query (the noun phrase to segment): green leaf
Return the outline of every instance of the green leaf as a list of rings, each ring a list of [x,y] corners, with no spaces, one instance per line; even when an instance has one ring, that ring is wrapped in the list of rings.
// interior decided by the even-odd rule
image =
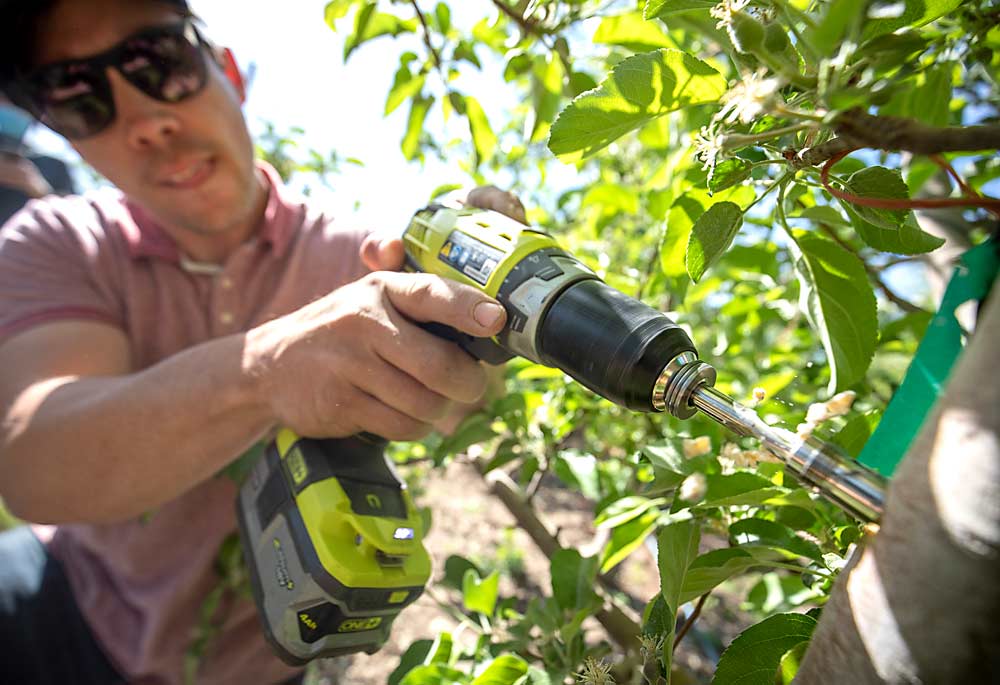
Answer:
[[[467,569],[463,578],[463,603],[466,609],[479,612],[491,616],[496,606],[498,594],[499,573],[495,570],[483,580],[474,569]]]
[[[719,202],[708,208],[695,223],[689,238],[685,260],[687,272],[695,282],[699,281],[706,271],[729,247],[742,225],[743,210],[733,202]]]
[[[389,676],[387,681],[387,685],[399,685],[403,677],[415,668],[423,664],[432,647],[433,643],[430,639],[422,639],[414,642],[410,645],[400,658],[399,664]]]
[[[868,39],[880,34],[889,33],[903,27],[915,28],[928,23],[951,12],[960,6],[964,0],[903,0],[903,11],[896,16],[884,18],[867,19],[864,24],[863,38]]]
[[[473,680],[471,685],[515,685],[528,671],[528,664],[522,659],[512,654],[505,654],[496,658],[488,664],[484,671]]]
[[[358,12],[355,18],[355,31],[345,40],[343,61],[346,63],[353,52],[364,43],[379,37],[389,35],[396,36],[402,33],[412,32],[416,29],[417,19],[405,20],[393,15],[376,11],[376,2],[367,2]]]
[[[592,43],[603,44],[620,45],[636,52],[642,52],[664,47],[671,47],[676,45],[656,23],[646,21],[637,11],[625,14],[604,17],[595,32],[592,39]]]
[[[861,238],[871,247],[888,252],[909,255],[926,253],[942,245],[945,240],[921,231],[911,211],[871,208],[849,202],[842,202]],[[849,192],[862,197],[887,199],[909,199],[908,190],[899,172],[875,165],[858,171],[848,178],[845,184]]]
[[[658,534],[658,565],[660,576],[660,594],[676,614],[680,607],[685,577],[692,562],[697,558],[700,539],[700,531],[699,524],[693,520],[673,523],[663,527]]]
[[[787,551],[793,554],[811,559],[821,563],[823,553],[816,544],[799,537],[788,527],[775,522],[758,518],[746,518],[732,524],[729,529],[730,534],[738,544],[754,544],[763,545]]]
[[[465,96],[466,113],[474,146],[476,152],[477,166],[487,162],[493,157],[497,146],[497,139],[479,102],[473,96]]]
[[[405,134],[401,144],[401,149],[404,156],[409,162],[413,160],[418,156],[420,135],[423,131],[423,126],[430,108],[434,102],[434,97],[417,97],[412,100]]]
[[[809,43],[822,58],[832,56],[853,24],[859,24],[864,21],[863,12],[868,3],[864,0],[840,0],[825,4],[826,12],[819,22],[808,34]]]
[[[584,496],[595,501],[600,499],[601,495],[596,459],[593,455],[585,454],[580,454],[570,450],[563,450],[556,455],[555,466],[555,473],[562,480],[568,484],[575,484]]]
[[[833,436],[832,442],[840,447],[851,456],[857,458],[881,419],[882,412],[878,410],[874,410],[854,416]]]
[[[397,108],[406,100],[419,94],[421,91],[425,82],[425,76],[421,74],[415,77],[412,76],[407,68],[403,67],[397,73],[396,78],[387,98],[384,110],[384,116],[388,115]]]
[[[433,665],[435,664],[444,665],[452,663],[453,643],[451,634],[447,632],[441,632],[435,639],[433,644],[429,650],[424,661],[424,665]]]
[[[412,670],[400,681],[400,685],[463,685],[469,681],[466,674],[453,667],[441,664],[422,665]]]
[[[436,187],[431,193],[429,198],[431,201],[442,196],[462,188],[463,184],[443,184]]]
[[[762,504],[777,496],[784,494],[786,489],[777,487],[768,479],[751,472],[742,471],[730,474],[711,474],[707,476],[707,483],[706,494],[703,500],[697,504],[699,508],[706,508],[723,506],[756,505]]]
[[[614,501],[599,512],[594,521],[595,527],[599,529],[610,529],[623,524],[639,516],[654,507],[660,507],[668,502],[663,498],[650,499],[642,496],[629,496]]]
[[[548,133],[552,121],[555,117],[562,101],[562,88],[565,75],[565,70],[561,59],[555,53],[548,56],[537,56],[534,63],[532,87],[534,107],[533,118],[529,140],[533,143],[540,142]]]
[[[447,436],[434,451],[434,463],[440,465],[448,458],[464,452],[471,446],[491,439],[497,435],[493,427],[493,417],[488,415],[484,412],[478,412],[467,416],[451,435]]]
[[[446,560],[444,568],[444,577],[441,582],[446,586],[460,591],[463,589],[465,573],[471,569],[475,571],[477,576],[481,576],[481,571],[472,561],[459,555],[450,555]]]
[[[735,185],[750,177],[753,168],[751,162],[739,157],[735,157],[726,160],[714,166],[708,178],[708,188],[713,193]]]
[[[640,127],[654,118],[687,106],[717,101],[727,88],[726,81],[715,69],[686,53],[676,50],[663,49],[626,58],[614,67],[611,74],[597,89],[583,93],[572,101],[559,115],[553,124],[548,145],[553,154],[561,156],[579,153],[585,156],[593,154],[624,134]]]
[[[738,548],[726,548],[711,551],[697,557],[690,563],[684,578],[678,600],[679,605],[701,596],[729,578],[750,568],[761,565],[761,562],[748,552]]]
[[[804,218],[820,224],[825,224],[839,226],[845,226],[849,225],[849,221],[839,212],[834,207],[826,205],[818,205],[804,209],[797,215],[790,218]]]
[[[601,183],[591,186],[581,200],[581,209],[591,207],[598,207],[604,215],[635,214],[639,209],[639,196],[635,189],[619,184]]]
[[[435,8],[434,13],[438,30],[443,34],[447,34],[451,28],[451,8],[444,2],[438,2]]]
[[[831,370],[828,392],[837,392],[862,379],[873,357],[877,339],[877,321],[875,296],[867,279],[867,273],[860,259],[829,240],[812,233],[794,231],[795,265],[800,284],[800,305],[823,344]]]
[[[673,488],[680,484],[694,469],[693,460],[687,460],[673,442],[662,445],[647,445],[642,448],[642,454],[648,459],[654,470],[656,486],[664,488]]]
[[[811,616],[793,613],[773,616],[745,630],[733,641],[722,655],[711,685],[773,685],[781,661],[785,654],[810,638],[817,622]]]
[[[713,0],[647,0],[645,5],[643,14],[646,19],[661,18],[674,13],[696,11],[707,11],[714,7],[717,3]]]
[[[597,597],[594,588],[598,567],[597,557],[582,557],[576,549],[560,549],[551,557],[550,570],[552,595],[562,610],[574,612],[592,606]]]
[[[644,514],[612,530],[610,539],[602,555],[601,562],[601,572],[606,573],[622,561],[633,551],[655,530],[659,516],[659,511],[648,511]]]
[[[809,645],[809,641],[803,641],[788,651],[781,659],[779,667],[780,685],[791,685],[795,678]]]
[[[952,94],[952,79],[956,66],[951,62],[945,62],[931,66],[918,76],[915,82],[907,83],[908,87],[897,89],[890,101],[879,110],[880,115],[900,116],[913,118],[932,126],[945,126],[949,123]]]
[[[324,9],[324,19],[327,25],[334,31],[336,31],[336,21],[346,15],[352,5],[355,4],[356,0],[333,0],[328,2]]]

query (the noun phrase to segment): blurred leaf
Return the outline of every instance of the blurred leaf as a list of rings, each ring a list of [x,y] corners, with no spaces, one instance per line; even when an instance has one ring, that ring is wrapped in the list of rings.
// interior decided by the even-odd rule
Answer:
[[[827,11],[817,25],[808,32],[809,44],[823,57],[832,56],[842,39],[846,36],[851,25],[855,22],[859,25],[864,22],[863,13],[868,3],[864,0],[840,0],[823,5]]]
[[[482,576],[481,570],[470,560],[459,555],[450,555],[446,560],[444,568],[444,576],[441,582],[446,586],[461,591],[463,590],[464,580],[466,572],[471,569],[475,572],[477,576]]]
[[[828,388],[831,393],[845,389],[863,377],[874,355],[877,333],[876,301],[864,267],[860,259],[827,239],[811,233],[795,231],[794,236],[798,251],[795,257],[795,266],[799,279],[801,291],[801,306],[813,328],[821,338],[831,370],[831,377]]]
[[[652,499],[641,496],[628,496],[612,502],[598,513],[594,520],[595,528],[600,529],[607,529],[616,527],[639,516],[654,507],[660,507],[666,504],[667,500],[663,498]]]
[[[902,11],[892,17],[869,19],[864,22],[863,38],[867,39],[882,34],[889,33],[906,26],[912,27],[918,27],[928,23],[951,12],[961,5],[963,0],[897,0],[891,3],[881,3],[881,6],[894,8],[902,3]]]
[[[550,559],[550,571],[552,595],[562,610],[573,612],[593,606],[597,596],[594,590],[599,560],[595,557],[583,557],[576,549],[560,549]]]
[[[336,21],[346,15],[350,8],[358,0],[332,0],[325,5],[324,12],[324,19],[327,24],[332,30],[336,31]]]
[[[627,132],[638,128],[653,118],[690,105],[716,101],[727,89],[725,80],[717,71],[703,62],[681,51],[662,49],[627,58],[614,67],[610,75],[597,90],[587,92],[574,99],[559,115],[553,124],[548,146],[553,153],[560,156],[572,153],[593,154]]]
[[[663,48],[674,47],[674,42],[661,29],[656,23],[646,21],[638,12],[603,17],[591,40],[597,44],[620,45],[636,52],[640,52]]]
[[[661,18],[675,13],[695,11],[700,10],[705,11],[709,10],[717,4],[714,0],[647,0],[644,9],[644,16],[647,20],[659,17]]]
[[[344,62],[346,63],[353,52],[364,43],[376,38],[388,35],[396,36],[402,33],[413,32],[418,24],[416,19],[405,20],[393,15],[376,11],[376,2],[366,2],[356,15],[354,32],[344,42]]]
[[[882,410],[872,410],[863,414],[853,416],[832,438],[832,442],[842,448],[846,453],[855,458],[859,456],[864,446],[876,428],[882,416]]]
[[[428,665],[422,665],[412,670],[402,678],[399,685],[461,685],[467,682],[467,676],[461,671],[450,666],[435,663]]]
[[[624,524],[613,529],[608,543],[604,550],[601,560],[601,572],[606,573],[627,557],[634,550],[641,545],[650,534],[655,530],[659,516],[659,511],[647,511],[646,513]]]
[[[435,451],[434,460],[436,464],[442,463],[448,458],[464,452],[471,446],[489,440],[497,435],[493,427],[493,418],[482,411],[466,417],[454,432],[443,440]]]
[[[471,568],[466,570],[463,579],[463,603],[466,609],[479,612],[488,616],[492,615],[496,605],[498,594],[499,575],[496,570],[482,580],[476,570]]]
[[[596,461],[593,455],[576,453],[568,450],[564,450],[556,455],[555,462],[555,472],[558,477],[568,484],[575,484],[584,496],[595,501],[601,499],[599,478]]]
[[[403,677],[413,669],[423,664],[433,645],[433,641],[429,639],[421,639],[412,643],[401,656],[397,668],[388,676],[387,685],[399,685]]]
[[[494,156],[498,141],[478,100],[470,96],[465,96],[466,113],[474,146],[476,153],[477,165],[488,162]]]
[[[739,206],[731,202],[719,202],[708,208],[696,221],[691,231],[686,254],[686,267],[688,273],[695,282],[699,281],[706,271],[729,247],[742,225],[743,211]]]
[[[473,680],[471,685],[515,685],[528,672],[528,664],[522,659],[512,654],[506,654],[499,656],[489,663],[483,672]]]
[[[777,487],[768,479],[753,473],[742,471],[730,474],[708,474],[707,479],[707,488],[705,496],[697,505],[698,509],[723,506],[754,505],[762,504],[787,492],[784,488]]]
[[[786,653],[810,639],[817,620],[807,615],[792,613],[773,616],[745,630],[733,641],[722,655],[711,685],[773,685],[782,659]]]
[[[417,157],[419,150],[419,141],[428,112],[434,101],[433,97],[417,97],[412,100],[405,134],[401,144],[401,149],[405,158],[411,161]]]

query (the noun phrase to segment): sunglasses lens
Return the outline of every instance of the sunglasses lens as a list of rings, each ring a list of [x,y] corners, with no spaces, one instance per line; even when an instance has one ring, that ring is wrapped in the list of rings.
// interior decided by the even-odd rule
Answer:
[[[108,125],[115,116],[113,101],[106,78],[85,66],[75,66],[55,68],[44,73],[39,84],[35,89],[35,103],[39,119],[48,126],[70,138],[80,138],[95,134]]]
[[[164,31],[160,33],[138,36],[125,42],[120,53],[119,70],[135,86],[151,97],[166,102],[177,102],[196,93],[205,85],[206,75],[204,55],[196,37],[193,43],[185,33],[174,31]]]

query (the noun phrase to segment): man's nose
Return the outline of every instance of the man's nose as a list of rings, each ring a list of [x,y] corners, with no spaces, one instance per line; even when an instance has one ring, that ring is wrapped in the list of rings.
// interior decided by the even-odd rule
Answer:
[[[112,90],[119,121],[124,126],[128,144],[133,150],[144,150],[164,148],[170,145],[173,138],[180,132],[182,125],[180,119],[167,105],[156,100],[142,92],[114,70],[110,70],[109,77],[112,82]]]

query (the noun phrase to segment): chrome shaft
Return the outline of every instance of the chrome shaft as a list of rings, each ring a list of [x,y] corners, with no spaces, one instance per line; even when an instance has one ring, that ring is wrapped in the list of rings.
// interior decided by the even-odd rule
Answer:
[[[762,447],[780,459],[793,470],[794,475],[855,517],[870,522],[877,522],[883,513],[886,481],[881,475],[857,462],[834,445],[811,437],[804,438],[789,431],[769,426],[752,410],[712,387],[701,385],[691,391],[690,401],[693,406],[739,435],[754,437],[760,440]]]

